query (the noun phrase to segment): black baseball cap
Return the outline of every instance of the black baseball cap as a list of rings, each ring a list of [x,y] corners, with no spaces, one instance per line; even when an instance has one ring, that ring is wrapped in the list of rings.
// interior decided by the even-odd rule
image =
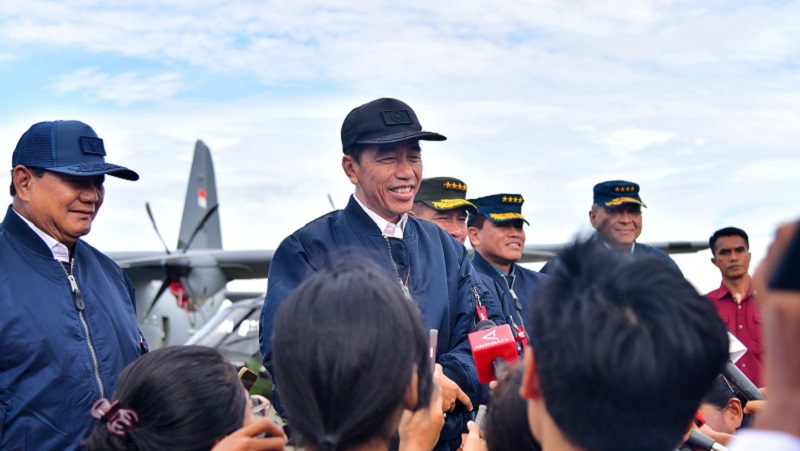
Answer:
[[[433,132],[423,131],[415,113],[406,103],[393,98],[381,98],[362,105],[352,110],[345,119],[342,126],[341,133],[343,152],[347,154],[356,144],[381,144],[392,143],[412,139],[439,141],[447,140],[445,136]]]

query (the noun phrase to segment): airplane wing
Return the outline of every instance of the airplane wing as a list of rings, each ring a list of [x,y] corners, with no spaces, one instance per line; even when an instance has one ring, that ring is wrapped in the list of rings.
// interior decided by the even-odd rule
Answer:
[[[201,268],[219,268],[228,280],[243,279],[255,279],[266,278],[274,251],[268,250],[238,250],[204,249],[202,250],[190,250],[185,253],[176,252],[171,254],[167,254],[156,252],[110,252],[106,254],[118,263],[122,269],[126,271],[131,279],[137,279],[146,278],[152,275],[158,275],[152,279],[160,278],[165,268],[176,270],[183,268],[187,270]]]
[[[542,262],[547,261],[563,250],[569,243],[562,244],[552,244],[526,245],[519,263]],[[657,248],[669,254],[687,253],[691,253],[710,248],[707,241],[676,241],[670,242],[644,243]]]

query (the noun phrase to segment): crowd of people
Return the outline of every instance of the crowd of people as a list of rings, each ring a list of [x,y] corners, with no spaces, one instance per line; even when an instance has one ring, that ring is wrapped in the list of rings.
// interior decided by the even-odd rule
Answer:
[[[734,449],[800,450],[800,359],[795,345],[800,337],[800,294],[797,289],[800,242],[796,223],[780,229],[767,258],[751,280],[748,235],[733,226],[714,232],[708,243],[723,280],[719,288],[702,297],[684,278],[675,262],[664,252],[636,241],[641,233],[643,202],[638,184],[618,179],[594,185],[589,220],[596,234],[569,247],[536,272],[522,266],[527,221],[522,212],[523,195],[503,193],[468,199],[466,182],[453,177],[422,178],[421,141],[445,141],[444,135],[423,130],[413,109],[399,100],[382,98],[354,108],[342,123],[342,169],[355,188],[347,206],[309,223],[285,239],[274,253],[260,325],[261,353],[274,385],[270,404],[251,397],[233,367],[214,349],[189,346],[150,351],[136,323],[134,295],[130,281],[113,261],[83,241],[103,201],[105,174],[136,181],[136,172],[106,162],[103,142],[89,126],[77,121],[44,122],[32,126],[19,141],[12,158],[11,205],[0,227],[0,350],[0,449],[285,449],[290,434],[292,446],[309,450],[675,450],[695,431]],[[490,327],[509,326],[521,361],[488,385],[479,380],[468,336]],[[737,388],[740,377],[721,374],[729,359],[729,333],[749,349],[733,368],[758,387],[768,387],[769,401],[753,401]],[[263,417],[267,406],[273,407],[287,427]],[[463,244],[470,239],[473,256]]]

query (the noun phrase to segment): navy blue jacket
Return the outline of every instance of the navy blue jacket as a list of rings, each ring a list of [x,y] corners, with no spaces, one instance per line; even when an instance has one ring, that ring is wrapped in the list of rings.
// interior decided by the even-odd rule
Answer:
[[[102,397],[111,398],[118,376],[123,368],[138,357],[146,347],[137,325],[133,285],[116,263],[82,240],[76,242],[73,249],[74,275],[84,302],[82,314],[78,309],[65,268],[52,254],[40,237],[9,207],[0,229],[0,366],[0,449],[76,449],[94,421],[90,414],[92,404]],[[87,343],[87,332],[92,348]]]
[[[651,256],[662,260],[678,273],[682,275],[682,273],[677,264],[666,253],[659,249],[636,241],[633,253],[634,256]],[[549,261],[541,268],[540,272],[546,274],[551,272],[560,262],[560,257],[557,255]],[[592,241],[599,247],[605,247],[596,232],[590,239]]]
[[[471,288],[477,290],[489,313],[490,318],[502,325],[502,315],[498,303],[479,280],[471,264],[464,246],[435,224],[409,215],[402,239],[384,237],[375,223],[352,197],[346,208],[329,213],[311,222],[285,239],[275,252],[269,269],[267,294],[260,322],[260,342],[265,367],[272,373],[271,331],[277,310],[290,293],[308,277],[338,259],[354,254],[372,259],[392,274],[406,280],[412,297],[418,305],[428,329],[438,329],[437,362],[442,365],[445,375],[458,384],[474,402],[477,400],[479,385],[468,339],[476,320],[475,299]],[[448,415],[448,424],[442,434],[442,439],[453,439],[458,437],[465,424],[451,425],[457,415]],[[281,381],[274,381],[279,387]]]
[[[535,271],[523,267],[514,263],[513,289],[518,298],[519,306],[513,298],[510,291],[512,281],[510,276],[505,277],[489,262],[476,251],[473,256],[472,263],[476,271],[491,279],[500,298],[505,322],[511,325],[513,330],[516,326],[524,327],[525,321],[528,317],[534,294],[540,286],[548,277]]]

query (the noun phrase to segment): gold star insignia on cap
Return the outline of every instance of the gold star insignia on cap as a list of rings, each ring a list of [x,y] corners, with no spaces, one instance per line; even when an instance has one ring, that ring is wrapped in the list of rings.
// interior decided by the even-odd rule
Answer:
[[[621,191],[620,190],[620,187],[615,187],[614,191],[617,192]]]
[[[508,202],[508,198],[507,196],[503,196],[502,198],[502,202]]]

